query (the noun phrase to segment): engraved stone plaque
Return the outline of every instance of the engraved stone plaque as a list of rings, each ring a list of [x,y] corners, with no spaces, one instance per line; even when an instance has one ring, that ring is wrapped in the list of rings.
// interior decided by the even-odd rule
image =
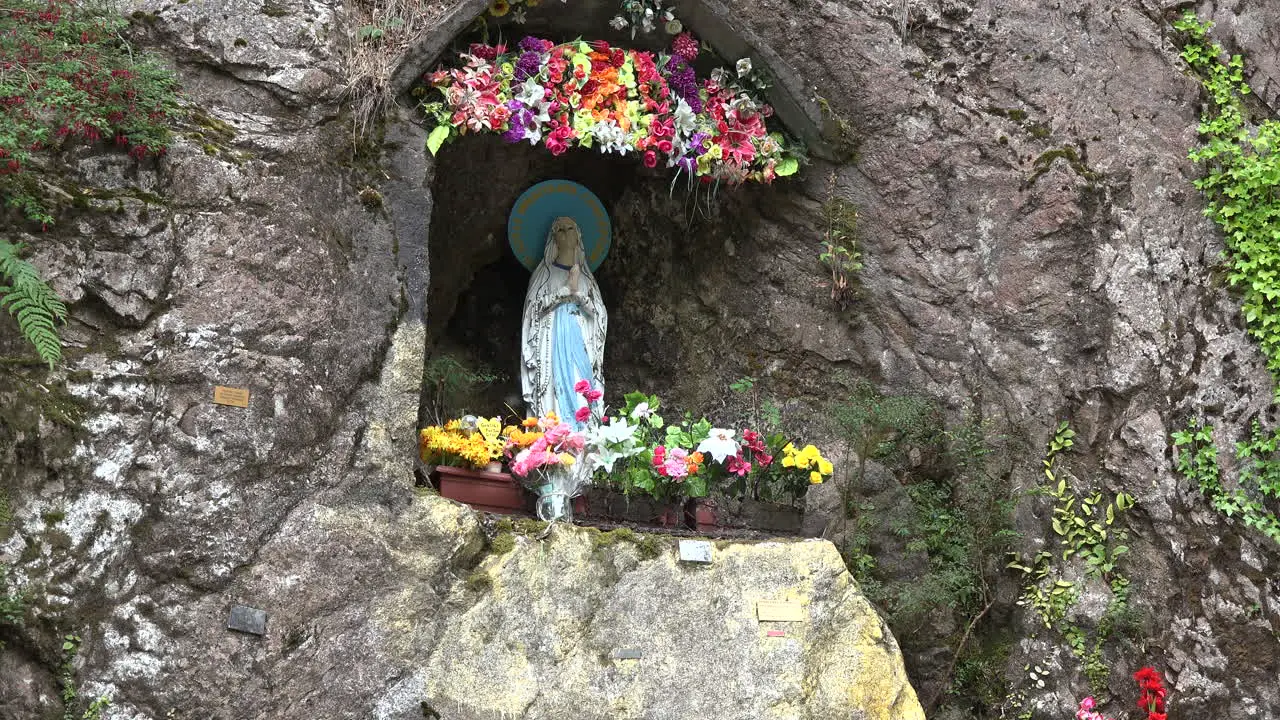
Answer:
[[[227,625],[228,629],[261,636],[266,634],[267,613],[262,610],[241,605],[235,605],[231,609]]]
[[[709,541],[689,540],[681,540],[679,543],[679,554],[680,560],[684,562],[708,564],[712,562],[712,546]]]

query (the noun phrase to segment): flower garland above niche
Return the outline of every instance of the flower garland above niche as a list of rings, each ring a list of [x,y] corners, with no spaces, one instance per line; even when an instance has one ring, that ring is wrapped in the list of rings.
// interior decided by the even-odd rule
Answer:
[[[447,141],[472,132],[498,133],[508,142],[540,144],[558,156],[572,147],[595,148],[604,153],[635,154],[650,168],[661,165],[707,183],[767,182],[796,173],[806,154],[802,145],[779,130],[770,130],[774,110],[755,93],[768,86],[747,57],[737,61],[733,70],[719,66],[705,78],[698,78],[693,65],[701,51],[698,41],[688,32],[676,35],[669,52],[657,53],[613,47],[606,42],[577,40],[562,44],[527,36],[511,51],[504,45],[473,44],[460,55],[461,67],[437,70],[423,77],[435,91],[420,107],[435,124],[426,145],[433,154]]]
[[[659,25],[670,35],[681,33],[682,25],[670,8],[663,8],[663,0],[621,0],[618,13],[610,22],[610,26],[618,30],[631,29],[632,39],[638,30],[645,33],[652,33]],[[487,13],[492,19],[507,18],[518,24],[525,24],[527,20],[526,10],[535,8],[542,4],[542,0],[490,0]],[[567,0],[561,0],[561,4],[567,4]]]

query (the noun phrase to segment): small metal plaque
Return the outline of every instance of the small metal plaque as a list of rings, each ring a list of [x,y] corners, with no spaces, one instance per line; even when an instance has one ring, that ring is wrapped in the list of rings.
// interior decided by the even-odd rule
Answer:
[[[261,636],[266,634],[267,613],[262,610],[241,605],[235,605],[231,609],[227,625],[227,629]]]
[[[758,601],[757,606],[757,616],[759,621],[803,622],[807,619],[804,607],[799,602],[789,601]]]
[[[709,541],[689,540],[681,540],[679,543],[679,557],[682,562],[701,563],[708,564],[712,562],[712,545]]]
[[[642,658],[643,654],[641,650],[636,648],[622,648],[613,651],[613,658],[620,660],[637,660]]]
[[[233,388],[221,386],[215,386],[214,390],[213,403],[218,404],[227,405],[236,407],[247,408],[250,395],[248,389],[238,388]]]

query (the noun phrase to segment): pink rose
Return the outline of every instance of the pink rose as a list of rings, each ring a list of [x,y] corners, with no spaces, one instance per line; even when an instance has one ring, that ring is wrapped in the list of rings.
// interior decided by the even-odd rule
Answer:
[[[646,152],[643,157],[643,164],[649,168],[654,168],[657,164],[657,160],[656,153],[651,150]]]

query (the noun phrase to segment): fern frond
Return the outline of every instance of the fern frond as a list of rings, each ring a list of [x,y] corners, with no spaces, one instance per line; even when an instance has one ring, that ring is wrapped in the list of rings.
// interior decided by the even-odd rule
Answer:
[[[55,324],[66,320],[66,307],[51,288],[45,283],[34,266],[19,257],[23,244],[0,240],[0,279],[6,279],[9,285],[0,285],[0,308],[6,309],[15,317],[24,336],[35,348],[39,356],[51,369],[62,359],[61,345]]]

